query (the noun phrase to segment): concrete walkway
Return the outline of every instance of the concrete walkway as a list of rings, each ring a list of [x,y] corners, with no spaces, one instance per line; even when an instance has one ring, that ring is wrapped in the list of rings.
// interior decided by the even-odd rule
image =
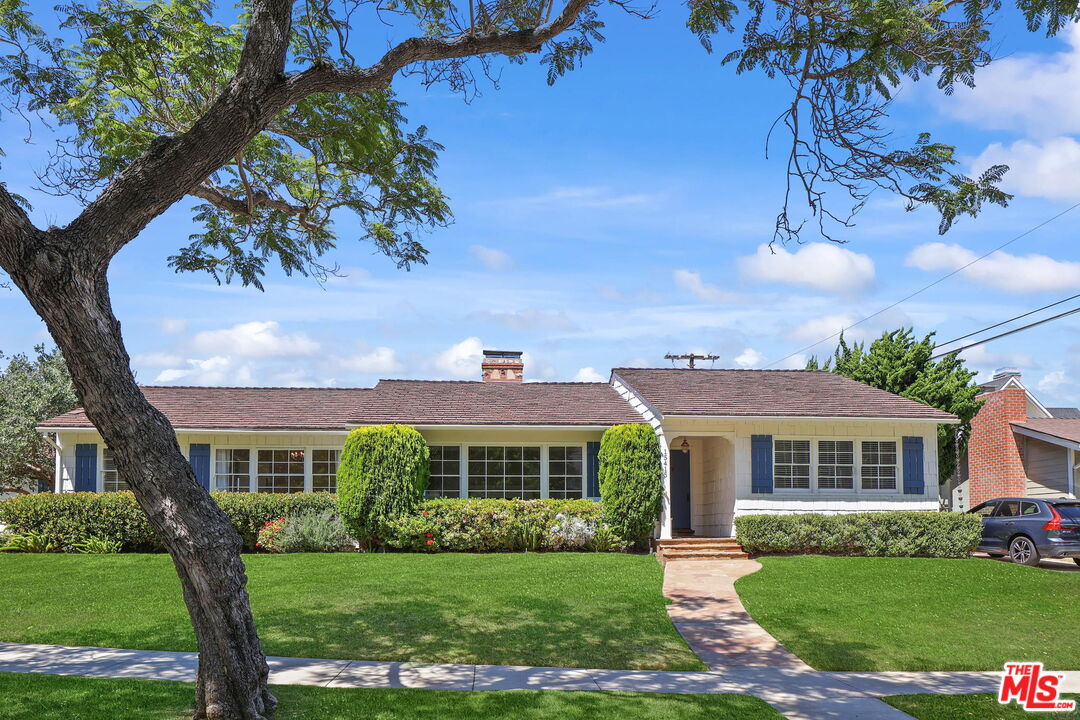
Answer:
[[[757,561],[746,559],[724,560],[676,560],[665,563],[663,594],[672,600],[667,610],[674,624],[689,646],[712,670],[751,666],[793,668],[806,670],[810,668],[753,620],[742,604],[734,588],[736,580],[761,568]]]
[[[910,717],[875,698],[893,694],[997,692],[999,673],[987,672],[901,673],[832,673],[792,667],[729,667],[717,672],[669,672],[360,661],[270,657],[270,683],[347,688],[412,688],[469,691],[514,689],[580,691],[585,690],[707,694],[736,693],[759,696],[791,720],[897,720]],[[194,682],[198,658],[194,653],[0,643],[0,672],[31,673]],[[1080,692],[1080,672],[1066,673],[1065,692]]]

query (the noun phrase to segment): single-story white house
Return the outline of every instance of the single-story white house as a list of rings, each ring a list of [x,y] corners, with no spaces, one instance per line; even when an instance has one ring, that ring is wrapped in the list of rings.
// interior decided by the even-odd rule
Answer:
[[[608,383],[524,383],[521,353],[486,350],[480,381],[382,380],[372,388],[144,387],[145,395],[171,422],[200,482],[210,490],[249,492],[334,491],[339,452],[350,428],[398,422],[416,427],[431,446],[430,497],[598,498],[597,453],[603,432],[613,424],[650,423],[662,441],[666,498],[658,532],[661,538],[692,534],[709,537],[730,537],[734,517],[740,514],[938,509],[937,426],[959,421],[944,411],[823,371],[615,368]],[[80,408],[38,425],[56,446],[55,491],[116,491],[126,487],[97,431]]]

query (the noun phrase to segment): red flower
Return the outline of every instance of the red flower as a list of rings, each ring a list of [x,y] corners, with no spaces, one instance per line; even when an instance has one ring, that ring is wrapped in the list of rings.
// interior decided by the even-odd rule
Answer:
[[[427,533],[426,532],[425,537],[432,538],[433,536],[433,534],[431,533]]]
[[[433,545],[434,543],[434,541],[429,539],[428,541],[427,539],[427,545]]]
[[[421,511],[421,515],[425,516],[429,514],[427,511]]]

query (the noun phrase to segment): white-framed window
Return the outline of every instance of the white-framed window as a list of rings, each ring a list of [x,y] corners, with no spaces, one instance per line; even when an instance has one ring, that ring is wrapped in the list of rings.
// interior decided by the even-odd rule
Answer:
[[[548,452],[549,498],[579,498],[583,496],[584,482],[584,455],[582,446],[550,446]]]
[[[784,490],[809,490],[811,486],[811,445],[809,439],[774,439],[774,488]]]
[[[102,451],[102,487],[105,492],[112,492],[129,490],[130,488],[127,482],[121,478],[115,464],[115,457],[111,448],[104,447]]]
[[[854,490],[855,453],[853,440],[817,440],[817,488],[825,490]]]
[[[257,453],[257,491],[261,493],[290,493],[303,492],[305,488],[305,449],[259,449]]]
[[[541,448],[537,446],[468,446],[468,497],[537,499],[541,498]]]
[[[431,445],[430,449],[430,477],[425,497],[432,498],[456,498],[460,496],[461,471],[461,447],[457,445]]]
[[[215,455],[215,474],[214,489],[219,491],[238,492],[250,492],[250,469],[251,450],[246,448],[218,448]]]
[[[862,490],[874,490],[897,491],[897,441],[875,441],[861,441],[861,464],[860,471]]]
[[[340,450],[334,449],[324,449],[319,448],[311,450],[312,460],[312,492],[336,492],[336,486],[337,472],[340,459]]]

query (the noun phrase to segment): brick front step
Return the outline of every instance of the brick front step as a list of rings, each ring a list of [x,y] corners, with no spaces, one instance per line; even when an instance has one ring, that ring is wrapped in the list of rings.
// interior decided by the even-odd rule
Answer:
[[[689,560],[744,559],[748,557],[738,542],[733,538],[705,538],[677,538],[660,540],[656,541],[657,554],[660,561],[677,560]]]

